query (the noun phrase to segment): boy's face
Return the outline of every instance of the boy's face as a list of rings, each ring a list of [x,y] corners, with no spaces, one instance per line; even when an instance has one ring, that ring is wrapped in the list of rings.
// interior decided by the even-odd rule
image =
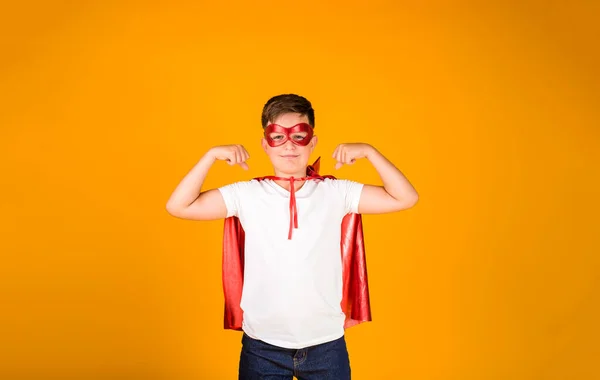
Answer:
[[[270,141],[263,137],[261,142],[263,148],[269,157],[278,176],[288,176],[301,177],[305,176],[306,168],[310,156],[317,142],[317,136],[310,137],[311,131],[298,131],[299,127],[296,127],[296,132],[289,134],[273,131],[267,135]],[[287,113],[280,116],[269,123],[278,125],[286,129],[289,129],[303,123],[308,124],[308,118],[297,113]],[[287,139],[286,142],[280,142]]]

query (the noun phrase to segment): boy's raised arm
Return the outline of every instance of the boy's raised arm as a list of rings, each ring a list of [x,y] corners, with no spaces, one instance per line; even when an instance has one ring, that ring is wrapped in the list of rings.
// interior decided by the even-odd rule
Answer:
[[[414,206],[418,200],[418,193],[409,181],[399,169],[376,149],[372,145],[361,143],[353,143],[349,144],[340,144],[336,149],[333,156],[337,161],[336,168],[340,167],[344,164],[353,164],[356,159],[367,158],[371,163],[378,173],[384,186],[365,185],[362,191],[358,208],[358,212],[362,214],[376,214],[394,212],[410,208]]]
[[[249,154],[243,146],[239,145],[226,145],[211,148],[199,161],[182,180],[171,195],[167,203],[166,208],[169,214],[182,219],[199,220],[209,220],[222,219],[227,216],[227,210],[223,198],[218,189],[213,189],[206,191],[202,191],[202,187],[209,170],[217,159],[226,161],[231,165],[238,164],[247,171],[248,167],[245,161],[249,158]]]

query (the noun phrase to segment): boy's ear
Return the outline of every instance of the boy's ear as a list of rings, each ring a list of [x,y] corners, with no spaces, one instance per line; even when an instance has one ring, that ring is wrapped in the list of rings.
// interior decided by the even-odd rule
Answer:
[[[268,144],[265,138],[263,138],[265,137],[261,138],[261,145],[263,149],[265,152],[266,154],[267,150]]]
[[[316,147],[318,140],[318,139],[316,135],[314,135],[311,140],[311,153],[312,151]]]

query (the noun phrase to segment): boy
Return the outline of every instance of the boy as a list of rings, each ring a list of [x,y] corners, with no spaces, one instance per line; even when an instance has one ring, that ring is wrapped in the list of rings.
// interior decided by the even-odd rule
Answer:
[[[323,178],[315,180],[305,178],[309,157],[316,145],[314,109],[306,98],[293,94],[285,94],[270,98],[263,108],[262,123],[264,134],[261,144],[273,166],[274,178],[239,182],[202,192],[202,185],[210,168],[217,159],[247,169],[248,153],[242,145],[217,146],[210,149],[178,185],[167,203],[167,210],[172,216],[194,220],[212,220],[237,216],[245,232],[243,292],[240,306],[243,310],[243,332],[238,379],[312,379],[350,379],[350,367],[344,334],[344,314],[339,307],[342,297],[342,267],[340,257],[341,222],[348,213],[369,214],[394,212],[413,207],[418,199],[417,192],[403,174],[371,145],[360,143],[340,144],[335,150],[336,169],[362,158],[368,159],[381,177],[383,186],[366,185],[352,181]]]

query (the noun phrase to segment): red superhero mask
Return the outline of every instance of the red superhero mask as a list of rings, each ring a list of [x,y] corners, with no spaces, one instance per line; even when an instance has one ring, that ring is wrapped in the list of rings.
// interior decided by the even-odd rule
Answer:
[[[313,129],[308,123],[300,123],[288,128],[275,124],[269,124],[265,129],[264,135],[267,142],[271,147],[275,147],[285,144],[289,139],[293,143],[300,146],[307,146],[313,137]]]

